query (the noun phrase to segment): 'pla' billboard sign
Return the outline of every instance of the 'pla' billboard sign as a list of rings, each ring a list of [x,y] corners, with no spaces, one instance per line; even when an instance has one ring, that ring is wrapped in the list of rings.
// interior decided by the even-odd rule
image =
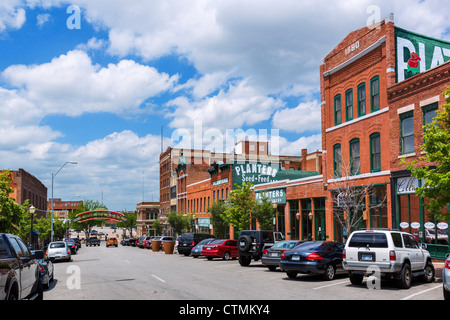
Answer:
[[[397,82],[400,82],[420,73],[429,70],[450,60],[450,42],[439,40],[421,35],[396,27],[395,29],[396,45],[396,56],[397,60],[396,64],[397,68]]]

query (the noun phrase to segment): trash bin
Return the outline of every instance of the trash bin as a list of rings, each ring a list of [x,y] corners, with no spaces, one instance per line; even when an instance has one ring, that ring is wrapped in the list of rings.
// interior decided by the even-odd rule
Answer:
[[[175,241],[164,241],[164,247],[163,245],[165,253],[166,254],[172,254],[174,253]]]
[[[161,243],[160,240],[153,240],[151,241],[152,251],[154,252],[158,252],[160,251],[160,247]]]

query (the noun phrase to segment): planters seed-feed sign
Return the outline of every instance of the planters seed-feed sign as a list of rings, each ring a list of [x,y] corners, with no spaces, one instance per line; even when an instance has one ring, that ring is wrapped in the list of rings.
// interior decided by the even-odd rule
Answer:
[[[280,163],[271,163],[249,162],[236,162],[232,164],[232,177],[233,189],[235,189],[237,185],[242,185],[243,182],[249,183],[249,182],[255,185],[268,183],[285,180],[294,180],[319,175],[319,172],[296,170],[283,170]]]
[[[395,29],[397,65],[397,82],[400,82],[420,73],[429,70],[450,60],[450,42],[439,40],[421,35],[396,27]]]

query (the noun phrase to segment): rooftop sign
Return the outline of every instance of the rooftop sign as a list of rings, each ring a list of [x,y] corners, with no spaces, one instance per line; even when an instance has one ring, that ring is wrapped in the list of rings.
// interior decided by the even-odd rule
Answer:
[[[400,82],[420,73],[429,70],[450,60],[450,42],[436,39],[418,34],[397,27],[395,28],[396,50],[396,66],[397,82]]]

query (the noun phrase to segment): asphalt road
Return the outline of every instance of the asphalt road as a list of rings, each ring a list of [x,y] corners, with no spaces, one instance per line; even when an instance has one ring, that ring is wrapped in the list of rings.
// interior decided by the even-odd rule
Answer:
[[[232,301],[241,300],[263,301],[288,300],[443,300],[442,281],[438,276],[434,283],[426,284],[414,279],[413,286],[408,290],[398,289],[394,281],[381,281],[381,289],[368,289],[364,282],[362,286],[353,286],[345,274],[339,276],[334,280],[328,282],[317,276],[300,275],[294,280],[288,278],[284,272],[279,271],[271,272],[259,262],[254,262],[248,267],[241,267],[237,260],[225,261],[218,259],[210,261],[200,257],[196,259],[177,254],[167,255],[163,252],[154,252],[150,250],[124,246],[106,248],[103,241],[101,247],[82,247],[70,262],[54,262],[55,275],[49,289],[44,290],[44,300],[191,300],[228,300]]]

